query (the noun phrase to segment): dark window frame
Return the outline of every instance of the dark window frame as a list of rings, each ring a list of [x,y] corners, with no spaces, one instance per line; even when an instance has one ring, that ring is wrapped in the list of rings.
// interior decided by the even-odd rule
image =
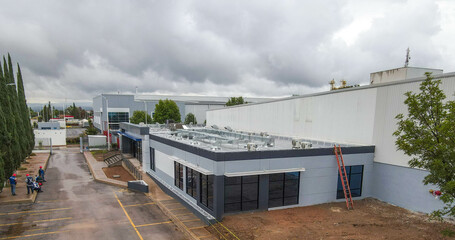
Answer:
[[[200,203],[205,206],[209,209],[213,211],[213,189],[214,175],[205,175],[201,173],[199,173],[200,185],[200,192],[201,190],[200,199]],[[211,193],[212,193],[210,198],[210,189],[212,190]],[[206,186],[205,190],[204,188],[204,183]]]
[[[350,186],[352,185],[351,182],[352,176],[355,176],[360,175],[361,177],[360,184],[360,188],[353,188],[355,189],[350,188],[351,192],[351,195],[354,199],[354,197],[360,197],[362,196],[363,180],[364,169],[364,165],[353,165],[349,166],[345,166],[347,175],[348,175],[348,181]],[[338,170],[337,192],[336,199],[343,199],[345,198],[342,185],[341,184],[341,180],[340,175]],[[360,173],[356,173],[352,174],[352,167],[358,167],[360,166],[362,167],[362,171]],[[355,191],[360,190],[359,192],[360,194],[359,195],[355,194],[356,195],[352,194],[353,190]]]
[[[269,177],[269,191],[268,208],[271,208],[284,206],[295,205],[299,204],[300,188],[301,172],[289,172],[287,173],[270,174]],[[270,183],[276,183],[281,184],[282,193],[281,197],[276,198],[272,198],[270,197],[271,193],[271,188],[272,184]],[[295,195],[288,195],[286,196],[287,189],[286,187],[286,183],[292,182],[294,181],[298,182],[297,183],[296,190],[297,190]],[[298,175],[297,179],[286,179],[286,174],[292,174],[294,173],[298,173]],[[291,203],[286,203],[286,200],[290,198],[296,198],[296,201]],[[274,202],[280,201],[280,203],[279,204],[275,204],[271,206],[271,201],[276,201]],[[272,175],[273,176],[278,177],[280,178],[277,180],[271,180]]]
[[[259,175],[250,175],[252,176],[247,176],[231,177],[231,180],[232,179],[236,178],[240,178],[240,182],[239,180],[238,183],[232,184],[228,184],[226,180],[230,178],[225,176],[225,197],[224,210],[226,213],[231,212],[250,211],[255,210],[259,208]],[[236,202],[232,202],[226,203],[226,196],[228,196],[226,188],[228,186],[239,186],[240,188],[239,193],[240,191],[240,195],[239,197],[240,201]],[[244,201],[244,189],[246,185],[250,185],[255,183],[256,187],[256,200],[248,201]],[[226,206],[227,205],[236,205],[239,204],[240,208],[236,210],[228,210]],[[244,206],[248,203],[254,203],[252,202],[256,202],[256,206],[252,208]],[[250,178],[252,177],[256,177],[256,180],[253,182],[249,181],[245,182],[244,179],[246,178]]]
[[[188,167],[186,167],[186,193],[195,199],[197,199],[197,177],[199,174],[199,172],[195,171],[195,170]]]
[[[154,148],[150,148],[150,169],[154,171],[156,171],[155,162],[155,150]]]
[[[184,186],[183,181],[183,165],[177,162],[174,162],[174,185],[180,189],[183,190]]]

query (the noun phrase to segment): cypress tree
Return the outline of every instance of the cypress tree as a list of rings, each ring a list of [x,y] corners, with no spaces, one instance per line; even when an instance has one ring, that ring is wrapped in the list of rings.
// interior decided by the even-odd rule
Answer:
[[[17,82],[18,98],[20,106],[20,110],[22,114],[22,117],[25,135],[24,137],[26,138],[27,156],[30,155],[34,147],[34,135],[32,127],[30,121],[30,113],[26,101],[24,88],[22,76],[19,63],[17,65],[18,69],[17,74]]]
[[[3,113],[3,109],[0,103],[0,145],[1,143],[0,150],[0,191],[2,190],[4,185],[4,181],[6,180],[5,172],[10,169],[6,169],[5,162],[5,158],[7,155],[7,151],[6,146],[8,146],[8,138],[9,134],[6,130],[6,124],[5,119]]]
[[[13,90],[11,89],[15,86],[6,85],[9,83],[9,73],[5,57],[3,57],[3,68],[4,72],[1,86],[2,85],[4,88],[4,94],[1,94],[3,98],[2,106],[6,108],[4,111],[7,124],[8,128],[7,128],[9,133],[11,137],[11,156],[10,154],[12,165],[12,169],[14,170],[18,167],[20,162],[22,159],[22,154],[17,132],[15,116],[11,99],[12,98],[11,94]]]
[[[13,173],[14,169],[14,162],[12,157],[11,140],[11,136],[7,129],[8,123],[6,118],[7,112],[9,108],[9,104],[7,101],[6,94],[4,94],[6,91],[6,87],[3,74],[2,67],[0,61],[0,92],[3,94],[0,94],[0,153],[1,157],[0,162],[0,190],[3,186],[3,181],[8,176]]]
[[[13,67],[11,59],[10,54],[8,54],[9,79],[9,83],[15,84],[8,88],[10,92],[11,98],[10,98],[12,109],[14,113],[14,119],[16,123],[17,132],[17,136],[16,136],[18,141],[21,154],[19,159],[18,166],[24,160],[27,155],[28,149],[28,142],[25,134],[24,127],[20,105],[18,98],[17,87],[14,76]]]

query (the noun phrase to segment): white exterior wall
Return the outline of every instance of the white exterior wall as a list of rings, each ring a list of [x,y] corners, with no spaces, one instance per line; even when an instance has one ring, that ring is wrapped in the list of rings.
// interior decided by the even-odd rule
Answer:
[[[225,107],[222,105],[185,105],[185,114],[192,113],[195,115],[196,119],[198,124],[203,124],[206,119],[206,111],[209,110],[215,109],[219,109]]]
[[[88,135],[88,144],[90,147],[97,146],[105,146],[107,143],[107,138],[106,136],[96,135]]]
[[[335,92],[331,94],[290,99],[261,104],[246,105],[242,106],[228,108],[207,112],[207,125],[211,125],[215,124],[221,127],[229,126],[234,129],[247,131],[264,132],[275,135],[310,138],[309,139],[335,141],[357,144],[372,144],[374,116],[374,106],[376,99],[376,89],[372,88],[363,91]]]
[[[39,142],[42,141],[43,146],[46,146],[48,144],[48,140],[43,140],[46,139],[52,139],[52,144],[53,146],[57,146],[66,145],[66,129],[62,129],[60,130],[34,130],[35,140],[35,146],[39,146]]]
[[[367,87],[331,92],[314,96],[302,97],[273,102],[240,106],[210,111],[207,112],[207,126],[215,124],[221,127],[229,126],[237,130],[261,132],[268,132],[269,134],[308,138],[358,144],[375,145],[375,161],[378,162],[408,167],[407,163],[410,159],[401,152],[396,150],[395,139],[392,134],[397,128],[395,116],[400,113],[407,113],[407,107],[404,103],[405,98],[404,94],[408,91],[418,92],[421,81],[408,81],[386,84],[380,84],[376,87]],[[445,93],[448,100],[455,100],[455,73],[443,75],[441,88]]]

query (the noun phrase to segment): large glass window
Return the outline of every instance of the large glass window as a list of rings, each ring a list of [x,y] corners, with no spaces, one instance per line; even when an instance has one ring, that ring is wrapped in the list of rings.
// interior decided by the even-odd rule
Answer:
[[[269,200],[268,204],[269,208],[283,206],[298,204],[300,176],[300,172],[291,172],[285,173],[273,174],[269,175]]]
[[[200,200],[201,204],[202,204],[211,210],[213,210],[213,189],[214,175],[205,175],[201,173],[199,174],[200,178],[200,185],[201,191]]]
[[[186,167],[186,192],[195,199],[197,198],[197,178],[198,172],[190,168]]]
[[[110,112],[108,113],[109,119],[109,123],[116,123],[125,122],[129,122],[129,113],[127,112]]]
[[[155,171],[155,150],[154,148],[150,148],[150,169],[154,171]]]
[[[361,197],[362,187],[363,172],[364,166],[362,165],[356,165],[354,166],[346,166],[346,173],[347,175],[352,197]],[[337,199],[340,199],[345,198],[339,172],[338,173],[338,178],[337,195]]]
[[[183,190],[183,165],[177,162],[174,162],[174,182],[175,186],[176,186],[182,190]]]
[[[225,177],[225,199],[224,212],[235,212],[251,210],[258,209],[259,176],[255,175],[254,176],[232,177]]]

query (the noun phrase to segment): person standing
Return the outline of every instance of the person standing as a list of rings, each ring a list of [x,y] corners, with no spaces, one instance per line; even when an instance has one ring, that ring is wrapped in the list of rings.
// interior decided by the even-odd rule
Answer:
[[[30,194],[30,190],[33,195],[34,190],[33,183],[33,177],[28,174],[26,174],[26,180],[27,190],[27,194]]]
[[[45,175],[45,171],[42,169],[42,166],[39,167],[39,172],[38,172],[40,177],[43,179],[43,182],[46,182],[44,175]]]
[[[11,192],[14,197],[16,194],[15,192],[17,181],[15,172],[9,179],[11,187]]]

